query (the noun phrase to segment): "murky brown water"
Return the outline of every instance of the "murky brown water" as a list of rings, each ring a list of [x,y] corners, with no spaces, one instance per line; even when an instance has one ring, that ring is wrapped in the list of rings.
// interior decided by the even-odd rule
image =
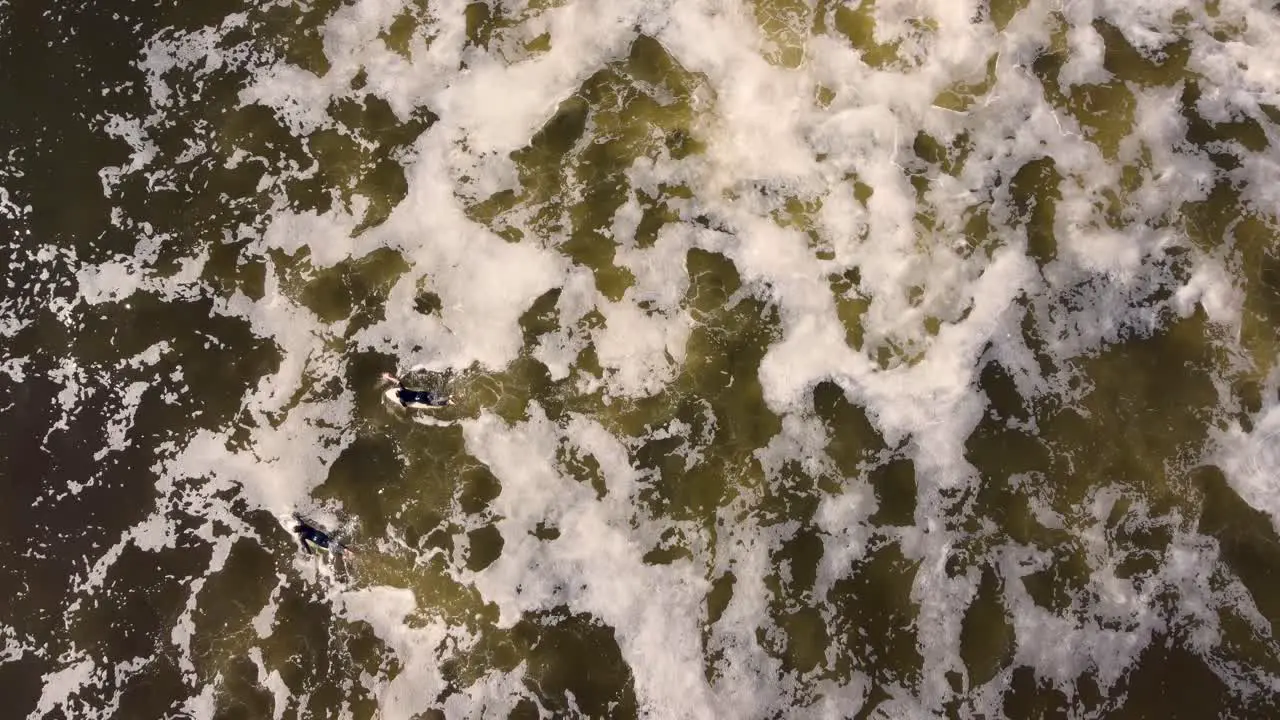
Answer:
[[[0,686],[13,689],[13,717],[264,717],[665,716],[681,699],[655,701],[637,631],[588,612],[585,588],[610,581],[555,554],[542,558],[561,598],[506,622],[488,570],[530,541],[510,536],[509,494],[527,491],[474,452],[481,417],[528,436],[556,427],[552,467],[578,489],[527,533],[547,548],[574,536],[577,509],[629,507],[620,523],[643,563],[700,576],[700,681],[727,698],[757,688],[763,715],[855,717],[1266,717],[1277,709],[1280,539],[1271,516],[1248,502],[1208,458],[1216,431],[1253,428],[1276,403],[1274,334],[1280,306],[1273,209],[1248,200],[1240,158],[1272,160],[1275,109],[1213,123],[1195,105],[1212,84],[1190,67],[1193,47],[1243,33],[1218,6],[1175,17],[1185,38],[1148,57],[1106,19],[1093,20],[1109,81],[1063,86],[1070,21],[1039,3],[985,3],[974,20],[1017,33],[1031,13],[1044,15],[1044,42],[1020,70],[1120,179],[1097,192],[1105,231],[1148,227],[1186,240],[1145,256],[1129,276],[1086,272],[1058,217],[1083,181],[1079,160],[1049,148],[994,181],[959,217],[936,205],[934,190],[1000,151],[963,133],[912,131],[896,154],[902,187],[876,186],[872,177],[835,178],[859,218],[905,192],[914,194],[917,258],[957,269],[1020,246],[1037,274],[1012,305],[1023,358],[988,340],[969,388],[986,403],[963,443],[964,480],[952,482],[928,465],[927,430],[887,439],[883,419],[837,376],[811,383],[805,413],[782,413],[768,403],[762,361],[791,325],[787,293],[751,279],[725,203],[739,202],[807,238],[808,252],[834,269],[825,279],[848,346],[884,374],[920,367],[975,303],[947,297],[940,273],[905,276],[897,335],[872,324],[879,278],[847,258],[880,242],[863,220],[857,241],[832,239],[823,198],[765,179],[735,178],[722,197],[704,197],[703,176],[651,183],[633,169],[654,158],[675,163],[711,156],[726,88],[646,33],[586,76],[511,159],[518,184],[487,195],[459,185],[464,214],[508,243],[533,245],[588,273],[600,306],[571,316],[567,281],[520,310],[523,346],[508,365],[455,367],[458,402],[425,426],[389,409],[372,379],[410,361],[369,340],[383,320],[408,312],[448,322],[449,286],[401,247],[384,246],[334,262],[255,243],[275,214],[356,208],[354,237],[383,225],[411,194],[411,156],[449,111],[426,102],[400,117],[364,68],[326,109],[331,124],[299,137],[273,109],[237,99],[263,59],[164,73],[171,101],[146,127],[156,157],[104,186],[101,168],[129,164],[129,145],[104,131],[109,117],[148,119],[154,101],[136,64],[145,43],[247,15],[214,44],[230,57],[278,57],[324,78],[337,73],[320,28],[341,5],[139,8],[126,3],[51,11],[21,3],[4,9],[1,131],[12,151],[0,174],[12,202],[30,209],[6,220],[4,318],[20,321],[0,361],[23,357],[21,372],[5,375],[4,474],[9,490],[0,532],[12,551],[0,566],[5,651],[0,654]],[[908,74],[926,63],[946,22],[918,9],[893,39],[878,30],[875,3],[758,2],[743,7],[764,37],[767,63],[793,72],[811,62],[819,40],[841,43],[871,68]],[[310,498],[341,513],[358,553],[326,575],[299,561],[263,490],[229,483],[217,459],[177,477],[166,462],[205,433],[261,462],[332,455]],[[551,52],[554,38],[531,24],[557,4],[406,4],[377,36],[389,51],[412,60],[440,41],[516,63]],[[1156,218],[1141,210],[1166,166],[1151,150],[1129,151],[1143,91],[1176,87],[1186,146],[1216,168],[1209,193]],[[633,359],[600,356],[600,335],[630,306],[688,331],[648,372],[660,389],[637,397],[605,392]],[[289,360],[231,301],[269,315],[286,300],[310,311],[325,332],[281,406],[267,409],[253,392]],[[1170,301],[1204,257],[1221,257],[1240,293],[1238,328],[1213,321],[1202,307],[1181,318]],[[674,309],[648,290],[636,253],[664,246],[678,225],[727,238],[684,250]],[[79,270],[133,256],[155,284],[96,305],[80,298]],[[394,637],[352,615],[351,595],[375,588],[406,588],[415,600]],[[996,57],[937,96],[935,107],[964,114],[998,93]],[[628,496],[602,449],[568,430],[583,419],[617,438],[640,489]],[[124,542],[94,588],[83,584],[110,549],[153,512],[170,524],[166,547]],[[816,446],[765,453],[789,421],[808,422],[825,439]],[[95,670],[60,698],[52,674],[86,661]],[[442,36],[437,14],[461,10],[466,42]],[[558,343],[578,350],[563,378],[544,361]],[[850,96],[822,86],[816,105],[849,108]],[[311,407],[343,408],[338,419],[295,421]],[[395,681],[402,673],[427,694],[410,703]],[[297,444],[254,446],[273,427]],[[616,218],[635,209],[632,235],[616,232]],[[1090,306],[1132,309],[1128,323]],[[853,497],[846,527],[832,505]],[[196,277],[184,280],[184,260],[200,257]],[[122,422],[128,442],[106,451]],[[1056,382],[1033,387],[1027,367]],[[410,304],[395,287],[416,281]]]

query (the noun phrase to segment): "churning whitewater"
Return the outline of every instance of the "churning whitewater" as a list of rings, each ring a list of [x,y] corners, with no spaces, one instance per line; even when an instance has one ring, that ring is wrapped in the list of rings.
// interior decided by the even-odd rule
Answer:
[[[0,326],[7,485],[0,672],[14,718],[641,718],[1264,717],[1280,711],[1280,470],[1280,127],[1280,15],[1260,0],[1115,0],[280,0],[276,2],[2,9],[10,152],[0,163],[0,216],[8,233]]]

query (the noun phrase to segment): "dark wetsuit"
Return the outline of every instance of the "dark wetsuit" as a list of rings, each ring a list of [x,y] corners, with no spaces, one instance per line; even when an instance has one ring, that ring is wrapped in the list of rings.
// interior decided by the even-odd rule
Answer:
[[[404,405],[415,403],[433,406],[442,406],[447,404],[447,399],[428,391],[416,391],[401,387],[397,389],[397,399]]]
[[[332,541],[330,537],[325,533],[313,527],[303,524],[299,524],[294,530],[299,536],[303,549],[310,553],[314,552],[308,543],[311,543],[323,549],[330,549]]]

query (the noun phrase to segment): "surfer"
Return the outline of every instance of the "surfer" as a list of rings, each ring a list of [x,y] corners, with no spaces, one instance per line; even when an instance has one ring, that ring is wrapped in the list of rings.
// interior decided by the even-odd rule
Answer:
[[[443,407],[449,405],[450,401],[447,395],[430,391],[406,389],[399,379],[388,373],[383,373],[382,379],[393,383],[397,386],[395,390],[395,397],[400,404],[405,407]]]
[[[333,540],[331,536],[299,518],[294,531],[298,536],[303,549],[310,554],[314,554],[317,549],[327,551],[331,550],[340,551],[346,550],[345,546]]]

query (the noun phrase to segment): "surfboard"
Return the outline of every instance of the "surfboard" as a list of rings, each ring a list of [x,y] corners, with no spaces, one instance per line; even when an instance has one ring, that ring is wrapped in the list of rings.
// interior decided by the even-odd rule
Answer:
[[[322,532],[329,537],[330,545],[327,549],[304,538],[298,538],[315,551],[326,553],[336,551],[337,553],[348,552],[354,554],[354,550],[346,544],[338,540],[333,533],[325,529],[325,525],[294,511],[292,517],[298,523],[304,524]],[[294,526],[291,522],[287,528],[294,535]]]
[[[451,395],[445,405],[430,405],[423,403],[413,402],[406,404],[401,403],[398,396],[398,387],[393,387],[384,392],[384,396],[387,401],[406,408],[418,410],[437,410],[452,405],[455,397]]]

